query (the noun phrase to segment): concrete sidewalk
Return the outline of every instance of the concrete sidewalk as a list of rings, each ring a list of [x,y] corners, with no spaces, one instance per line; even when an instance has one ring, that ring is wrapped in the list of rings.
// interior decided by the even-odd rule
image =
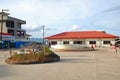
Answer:
[[[10,65],[5,63],[4,60],[6,58],[5,55],[9,55],[9,51],[0,51],[0,80],[120,80],[120,59],[119,52],[116,54],[114,54],[112,50],[109,48],[100,48],[95,51],[82,51],[60,52],[55,52],[62,57],[60,62],[48,63],[42,64],[24,65]]]

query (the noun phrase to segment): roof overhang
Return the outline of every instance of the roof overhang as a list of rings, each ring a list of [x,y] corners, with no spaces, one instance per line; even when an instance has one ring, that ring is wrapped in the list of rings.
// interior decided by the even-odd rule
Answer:
[[[8,16],[8,19],[6,20],[11,21],[16,21],[21,24],[26,24],[26,21],[16,18]]]

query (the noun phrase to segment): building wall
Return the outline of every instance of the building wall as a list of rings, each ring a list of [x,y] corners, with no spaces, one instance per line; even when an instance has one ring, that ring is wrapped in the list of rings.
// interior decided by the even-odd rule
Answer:
[[[7,16],[3,16],[3,31],[1,32],[7,33],[6,23],[5,20],[7,20]],[[0,33],[1,31],[1,20],[2,18],[0,14],[0,16]]]
[[[87,46],[91,46],[91,44],[89,44],[89,41],[96,41],[96,46],[99,47],[110,47],[110,44],[105,44],[102,42],[106,41],[110,41],[110,43],[114,44],[115,43],[115,39],[113,38],[114,39],[108,38],[104,38],[100,39],[88,39],[86,40]]]
[[[110,43],[114,44],[115,43],[115,39],[114,38],[112,39],[111,38],[103,38],[103,39],[54,39],[54,40],[49,40],[50,43],[53,41],[57,41],[57,44],[56,45],[53,45],[51,44],[51,47],[55,49],[68,49],[68,48],[72,50],[72,49],[79,49],[83,47],[91,47],[92,46],[92,44],[90,44],[90,41],[96,41],[96,44],[95,45],[96,47],[110,47],[110,44],[104,44],[104,41],[110,41]],[[83,41],[83,42],[86,42],[84,44],[74,44],[74,41]],[[69,44],[63,44],[63,41],[69,41]],[[93,45],[94,45],[94,44]]]
[[[2,31],[3,33],[7,33],[7,31],[6,22],[3,22],[3,27]],[[1,31],[1,22],[0,24],[0,33]]]

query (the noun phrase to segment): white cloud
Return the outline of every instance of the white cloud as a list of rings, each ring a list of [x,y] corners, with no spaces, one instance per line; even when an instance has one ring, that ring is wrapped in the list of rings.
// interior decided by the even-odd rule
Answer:
[[[74,31],[79,30],[80,27],[77,25],[73,25],[73,30],[76,30]]]
[[[106,9],[110,8],[110,6],[114,6],[119,4],[120,1],[118,0],[110,0],[109,2],[104,0],[0,0],[0,9],[5,8],[10,9],[10,11],[9,11],[11,15],[10,16],[16,17],[27,21],[27,23],[24,27],[24,29],[28,29],[26,30],[35,36],[34,34],[37,34],[34,32],[39,32],[40,27],[37,25],[45,25],[47,29],[48,28],[50,29],[46,31],[50,31],[51,28],[53,34],[58,32],[59,31],[66,31],[69,29],[70,31],[69,27],[73,27],[70,25],[76,24],[78,24],[73,26],[74,30],[79,29],[78,25],[82,25],[82,26],[79,27],[85,27],[83,26],[87,25],[91,25],[93,27],[91,28],[96,28],[95,24],[99,25],[108,24],[109,22],[110,21],[112,26],[117,25],[119,24],[117,23],[116,25],[116,22],[119,22],[119,19],[115,22],[111,21],[108,19],[105,20],[109,20],[104,22],[101,21],[105,19],[101,19],[99,18],[102,16],[98,16],[97,20],[94,15],[93,17],[92,15],[93,15],[100,12],[105,10]],[[104,16],[104,18],[109,18],[105,16]],[[111,15],[112,14],[107,14],[110,15]],[[110,17],[112,16],[108,16]],[[62,28],[63,27],[65,28]]]

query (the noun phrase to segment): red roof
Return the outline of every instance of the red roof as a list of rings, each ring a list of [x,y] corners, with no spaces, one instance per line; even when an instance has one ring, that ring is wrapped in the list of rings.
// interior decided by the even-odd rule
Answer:
[[[46,37],[46,39],[78,39],[82,38],[86,39],[91,38],[118,38],[118,36],[113,35],[105,33],[107,32],[101,31],[72,31],[70,32],[65,32],[54,35]]]
[[[3,33],[2,31],[2,35],[6,35],[11,36],[13,34],[9,33]],[[0,34],[1,36],[1,31]]]
[[[25,35],[27,36],[31,36],[33,35],[27,34]]]

